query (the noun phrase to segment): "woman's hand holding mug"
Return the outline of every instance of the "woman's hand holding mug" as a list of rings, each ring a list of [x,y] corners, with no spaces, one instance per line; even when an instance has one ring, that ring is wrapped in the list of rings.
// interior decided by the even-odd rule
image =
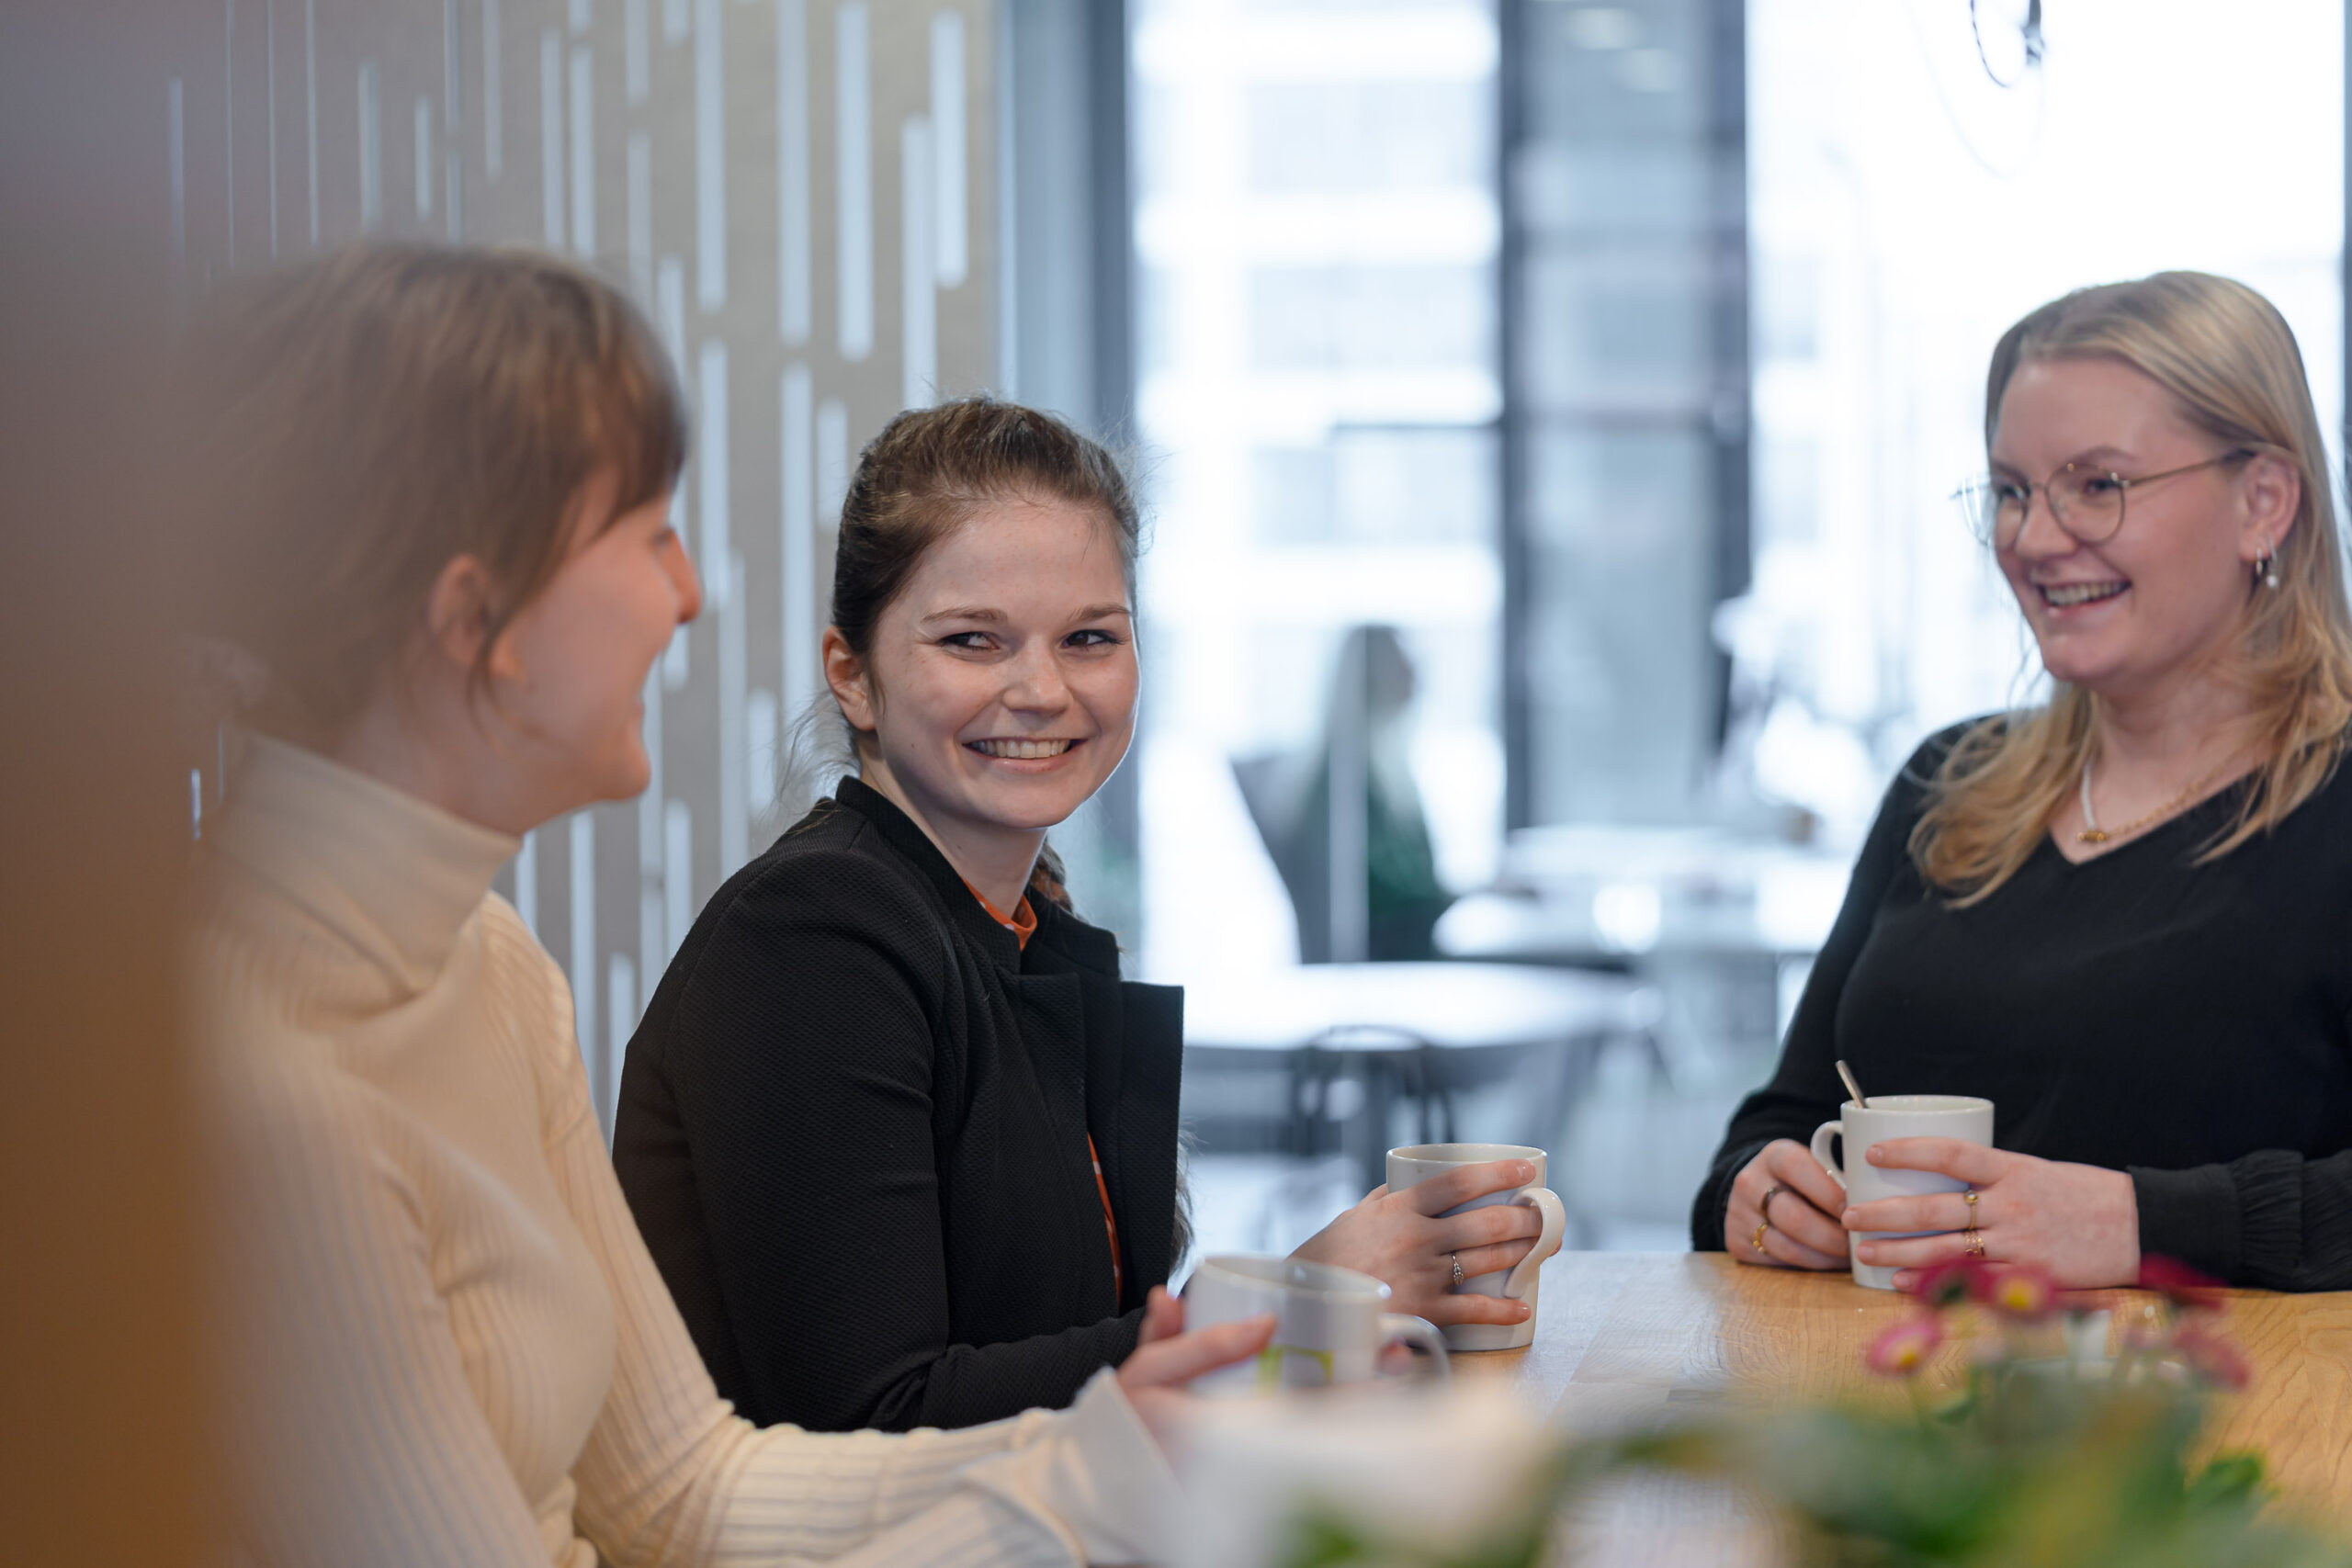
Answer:
[[[1456,1258],[1462,1280],[1512,1267],[1528,1255],[1544,1227],[1543,1216],[1529,1207],[1503,1203],[1451,1215],[1447,1212],[1487,1194],[1526,1186],[1539,1176],[1533,1163],[1524,1159],[1503,1159],[1455,1168],[1398,1192],[1383,1184],[1296,1249],[1293,1257],[1351,1269],[1386,1282],[1394,1292],[1390,1310],[1425,1319],[1442,1327],[1476,1323],[1514,1325],[1530,1317],[1532,1309],[1521,1300],[1454,1292]]]
[[[1733,1258],[1744,1264],[1822,1270],[1849,1268],[1847,1232],[1838,1218],[1847,1209],[1846,1193],[1806,1146],[1788,1138],[1770,1142],[1733,1180],[1725,1215],[1725,1247]]]
[[[1976,1195],[1973,1204],[1961,1191],[1883,1199],[1844,1210],[1844,1224],[1852,1232],[1939,1232],[1905,1239],[1860,1241],[1856,1258],[1867,1266],[1895,1267],[1894,1288],[1914,1289],[1923,1269],[1965,1256],[1972,1226],[1987,1260],[2034,1265],[2062,1286],[2086,1289],[2129,1285],[2137,1278],[2140,1261],[2135,1188],[2128,1173],[2093,1166],[2047,1160],[1954,1139],[1925,1136],[1890,1139],[1871,1145],[1866,1157],[1873,1167],[1936,1172],[1965,1184]]]
[[[1274,1331],[1277,1319],[1272,1312],[1218,1324],[1186,1334],[1183,1304],[1162,1286],[1154,1286],[1149,1294],[1136,1349],[1122,1363],[1116,1375],[1121,1390],[1164,1451],[1193,1397],[1184,1391],[1193,1378],[1253,1356],[1265,1348]]]

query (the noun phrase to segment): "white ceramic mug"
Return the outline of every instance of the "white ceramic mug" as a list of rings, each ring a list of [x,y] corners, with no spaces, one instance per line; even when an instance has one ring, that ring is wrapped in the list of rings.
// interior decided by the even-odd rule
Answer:
[[[1940,1095],[1873,1095],[1867,1109],[1849,1100],[1842,1108],[1842,1119],[1822,1123],[1811,1140],[1811,1153],[1856,1205],[1885,1198],[1963,1190],[1965,1182],[1928,1171],[1886,1168],[1868,1163],[1867,1149],[1886,1139],[1934,1136],[1991,1145],[1995,1108],[1990,1100],[1973,1097]],[[1859,1240],[1893,1239],[1941,1232],[1851,1233],[1848,1239],[1854,1282],[1874,1289],[1893,1290],[1895,1268],[1864,1264],[1853,1257],[1853,1247]],[[1843,1166],[1830,1158],[1831,1139],[1843,1136]]]
[[[1381,1351],[1390,1344],[1406,1343],[1429,1352],[1433,1376],[1450,1376],[1445,1342],[1435,1326],[1418,1317],[1383,1311],[1392,1293],[1381,1280],[1343,1268],[1292,1258],[1245,1255],[1214,1255],[1201,1262],[1182,1292],[1188,1330],[1272,1312],[1278,1320],[1272,1342],[1254,1358],[1216,1370],[1192,1381],[1193,1393],[1219,1395],[1249,1394],[1292,1387],[1317,1387],[1367,1382],[1378,1375]]]
[[[1517,1158],[1532,1163],[1535,1176],[1528,1186],[1488,1193],[1446,1212],[1449,1215],[1498,1204],[1518,1204],[1535,1208],[1543,1222],[1534,1249],[1510,1270],[1494,1270],[1466,1278],[1454,1292],[1525,1301],[1530,1309],[1528,1318],[1516,1325],[1466,1324],[1449,1325],[1443,1332],[1447,1343],[1454,1351],[1519,1348],[1532,1342],[1541,1265],[1560,1249],[1565,1230],[1565,1210],[1560,1199],[1544,1186],[1546,1151],[1530,1146],[1484,1144],[1438,1144],[1390,1149],[1386,1158],[1387,1184],[1392,1192],[1405,1190],[1436,1175],[1466,1165]]]

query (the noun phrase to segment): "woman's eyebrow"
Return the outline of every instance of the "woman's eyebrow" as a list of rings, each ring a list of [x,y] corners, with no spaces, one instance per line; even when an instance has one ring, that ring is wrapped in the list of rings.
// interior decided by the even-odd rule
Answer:
[[[928,613],[920,618],[925,621],[954,620],[969,620],[989,623],[1001,623],[1008,619],[1003,611],[985,606],[968,605],[947,607]]]
[[[1088,606],[1080,610],[1073,619],[1080,621],[1097,619],[1116,615],[1132,616],[1132,611],[1128,605],[1123,603],[1110,603]]]

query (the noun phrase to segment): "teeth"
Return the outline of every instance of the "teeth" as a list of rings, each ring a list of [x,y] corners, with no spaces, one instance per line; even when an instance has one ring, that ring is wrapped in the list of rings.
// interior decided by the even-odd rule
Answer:
[[[985,754],[999,758],[1017,760],[1041,760],[1057,756],[1068,750],[1074,742],[1068,739],[1047,740],[992,740],[975,741],[975,746]]]
[[[2046,586],[2041,591],[2046,601],[2054,606],[2067,607],[2112,596],[2123,591],[2128,584],[2111,582],[2070,584],[2062,586]]]

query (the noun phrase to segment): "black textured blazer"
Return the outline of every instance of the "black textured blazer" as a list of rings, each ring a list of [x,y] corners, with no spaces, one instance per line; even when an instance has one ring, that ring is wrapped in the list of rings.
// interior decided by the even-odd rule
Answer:
[[[1096,1369],[1120,1361],[1136,1345],[1145,1292],[1168,1277],[1174,1217],[1182,991],[1120,981],[1112,935],[1033,897],[1039,924],[1025,949],[989,916],[922,830],[876,790],[849,780],[727,884],[695,922],[626,1053],[613,1159],[636,1219],[721,1393],[752,1421],[827,1430],[967,1426],[1069,1401]],[[1117,1224],[1125,1292],[1114,1292],[1111,1250],[1087,1142],[1091,1134]]]

